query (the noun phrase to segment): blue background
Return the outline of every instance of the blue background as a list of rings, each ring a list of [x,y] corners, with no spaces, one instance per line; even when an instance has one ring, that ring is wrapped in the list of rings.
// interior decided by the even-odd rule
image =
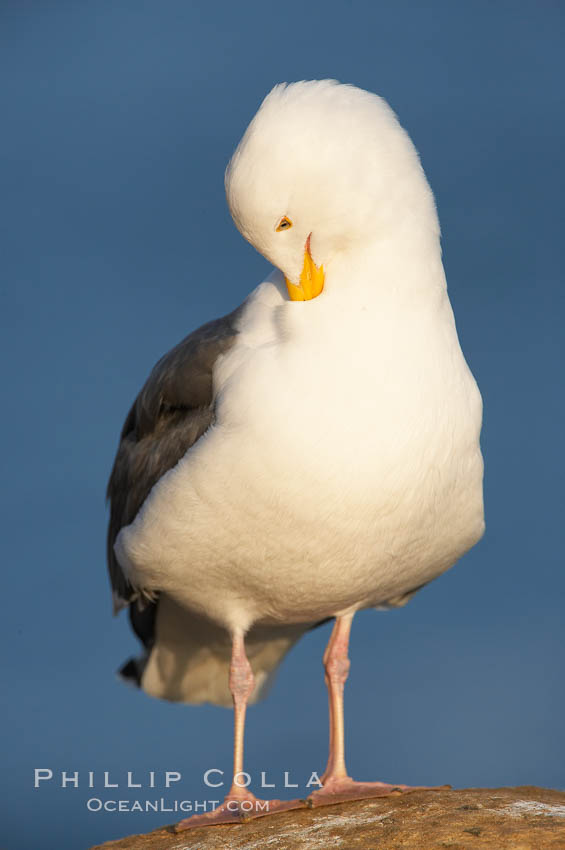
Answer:
[[[213,800],[201,781],[206,767],[230,769],[232,716],[226,709],[166,704],[121,686],[112,673],[136,648],[125,618],[112,619],[104,559],[104,490],[125,411],[157,358],[197,325],[236,306],[269,268],[236,232],[225,206],[222,174],[231,153],[265,93],[278,81],[332,77],[378,92],[390,102],[416,143],[438,202],[448,283],[463,348],[484,395],[487,535],[460,564],[399,612],[360,614],[354,625],[346,717],[350,771],[358,778],[465,786],[530,783],[565,788],[563,645],[563,358],[562,157],[563,5],[550,2],[347,2],[217,3],[180,1],[4,2],[0,8],[2,304],[2,446],[3,680],[2,845],[6,850],[75,849],[175,820],[174,814],[93,814],[84,807],[88,797],[131,799],[163,796],[161,772],[157,792],[58,787],[55,780],[33,790],[33,768],[78,771],[108,771],[123,784],[126,769],[148,781],[147,771],[180,770],[184,781],[168,798]],[[249,711],[246,767],[280,784],[285,769],[298,784],[326,763],[327,716],[321,661],[328,626],[309,634],[286,659],[269,699]]]

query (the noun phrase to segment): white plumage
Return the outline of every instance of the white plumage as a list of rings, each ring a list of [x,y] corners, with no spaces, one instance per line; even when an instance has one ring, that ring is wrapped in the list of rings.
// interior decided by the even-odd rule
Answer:
[[[383,99],[353,87],[326,81],[277,86],[266,98],[226,169],[227,204],[240,231],[277,269],[251,293],[237,317],[235,341],[218,356],[213,366],[212,425],[155,485],[134,520],[119,532],[114,551],[131,586],[161,593],[155,639],[141,682],[148,692],[173,699],[227,703],[238,690],[228,676],[231,637],[233,641],[232,670],[244,670],[243,634],[255,679],[256,698],[290,645],[313,623],[336,616],[336,636],[326,666],[333,712],[328,788],[343,790],[345,777],[339,721],[349,624],[356,609],[402,605],[415,591],[453,565],[483,535],[482,460],[479,444],[482,408],[480,394],[460,349],[442,267],[438,223],[433,197],[411,141]],[[289,300],[308,258],[324,278],[323,292],[309,300]]]

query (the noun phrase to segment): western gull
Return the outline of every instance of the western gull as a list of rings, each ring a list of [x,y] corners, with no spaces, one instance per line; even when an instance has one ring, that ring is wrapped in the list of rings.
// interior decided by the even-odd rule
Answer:
[[[126,418],[108,487],[111,510],[108,539],[108,561],[116,609],[128,606],[132,627],[144,646],[143,658],[130,660],[121,670],[147,693],[163,699],[234,706],[234,780],[223,807],[182,821],[180,828],[262,815],[267,811],[242,784],[245,707],[263,695],[286,652],[308,629],[331,618],[336,620],[323,661],[329,696],[330,753],[321,788],[308,797],[309,806],[408,790],[410,786],[356,782],[347,775],[344,754],[343,691],[349,668],[348,641],[354,613],[360,609],[397,607],[455,563],[483,535],[482,460],[479,443],[482,409],[480,392],[461,352],[441,262],[440,233],[434,200],[414,146],[387,103],[377,95],[331,80],[278,84],[264,100],[227,166],[225,181],[228,206],[239,232],[276,268],[236,310],[195,330],[156,364]],[[306,804],[302,801],[269,801],[269,812]]]

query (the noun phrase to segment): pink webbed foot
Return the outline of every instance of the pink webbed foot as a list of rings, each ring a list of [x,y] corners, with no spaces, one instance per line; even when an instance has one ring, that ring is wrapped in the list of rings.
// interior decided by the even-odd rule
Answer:
[[[178,823],[175,827],[175,833],[188,829],[219,824],[242,823],[257,818],[294,809],[303,808],[307,806],[306,800],[292,800],[288,801],[274,800],[258,800],[251,792],[235,796],[228,793],[223,804],[211,812],[194,815]]]
[[[452,787],[448,785],[440,786],[411,786],[400,784],[395,785],[381,782],[364,782],[356,781],[349,777],[329,777],[324,783],[323,787],[311,794],[307,799],[308,805],[313,808],[353,800],[358,800],[393,795],[400,795],[405,793],[426,790],[448,790]]]

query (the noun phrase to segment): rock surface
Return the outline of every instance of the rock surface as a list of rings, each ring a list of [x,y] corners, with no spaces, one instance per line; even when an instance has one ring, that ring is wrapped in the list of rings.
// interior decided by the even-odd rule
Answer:
[[[172,827],[161,828],[150,833],[108,842],[90,850],[235,850],[326,850],[330,848],[369,850],[510,850],[565,850],[565,792],[526,786],[514,788],[424,791],[369,800],[350,802],[317,809],[303,809],[252,820],[243,824],[215,826],[174,833]]]

